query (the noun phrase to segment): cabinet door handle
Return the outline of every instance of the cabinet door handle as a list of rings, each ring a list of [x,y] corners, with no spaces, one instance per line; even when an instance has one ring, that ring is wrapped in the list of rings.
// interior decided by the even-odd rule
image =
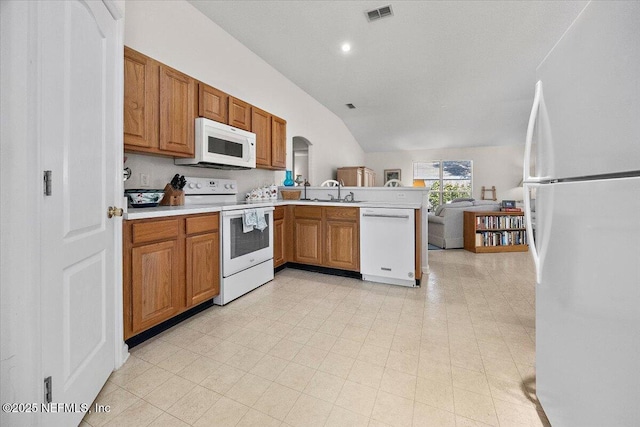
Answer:
[[[541,277],[541,270],[539,252],[534,237],[534,232],[532,226],[532,219],[531,217],[532,213],[531,208],[530,189],[541,187],[537,184],[525,183],[523,184],[524,190],[524,212],[526,231],[529,246],[535,266],[537,283],[540,283]],[[537,226],[539,231],[540,222],[540,218],[537,218]]]
[[[535,86],[535,91],[533,103],[526,134],[525,147],[523,165],[523,182],[532,183],[537,183],[549,180],[549,177],[535,176],[530,175],[532,145],[533,141],[533,134],[541,106],[541,104],[544,108],[542,84],[542,81],[538,81]],[[543,142],[548,142],[549,136],[545,135],[543,138]],[[548,150],[548,155],[553,155],[553,150]],[[545,116],[543,115],[541,120],[545,120]]]
[[[370,217],[389,218],[393,218],[408,219],[409,217],[409,215],[402,215],[382,214],[366,214],[366,213],[361,216],[366,217]]]

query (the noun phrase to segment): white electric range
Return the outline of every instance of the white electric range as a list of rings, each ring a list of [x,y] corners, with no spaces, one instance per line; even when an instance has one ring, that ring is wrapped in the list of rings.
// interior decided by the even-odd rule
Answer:
[[[185,205],[216,205],[221,207],[221,283],[219,296],[214,298],[214,304],[224,305],[260,286],[272,280],[274,276],[273,269],[273,207],[269,202],[259,203],[254,202],[250,203],[237,201],[237,184],[235,180],[209,178],[186,177],[185,196]],[[256,228],[245,233],[243,225],[244,213],[254,209],[260,214],[264,214],[267,226],[263,231]]]

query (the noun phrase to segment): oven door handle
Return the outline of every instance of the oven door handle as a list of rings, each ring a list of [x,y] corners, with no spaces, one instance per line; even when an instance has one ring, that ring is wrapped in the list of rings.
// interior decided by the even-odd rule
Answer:
[[[222,216],[225,217],[240,217],[244,214],[244,210],[253,209],[262,209],[266,212],[270,212],[275,210],[273,206],[267,206],[265,207],[248,207],[245,209],[234,210],[228,211],[222,211]]]

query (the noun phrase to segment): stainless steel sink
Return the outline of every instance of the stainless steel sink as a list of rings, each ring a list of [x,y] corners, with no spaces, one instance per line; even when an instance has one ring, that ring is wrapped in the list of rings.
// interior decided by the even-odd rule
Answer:
[[[360,203],[363,201],[355,200],[348,200],[348,201],[343,199],[337,200],[339,199],[321,199],[315,198],[313,199],[301,199],[301,201],[321,202],[330,203],[344,203],[349,204],[356,203]]]

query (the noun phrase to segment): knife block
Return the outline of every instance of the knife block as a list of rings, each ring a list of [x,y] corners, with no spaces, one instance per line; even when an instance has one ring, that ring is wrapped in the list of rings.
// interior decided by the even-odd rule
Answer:
[[[175,189],[169,184],[167,184],[164,189],[164,196],[160,204],[166,206],[179,206],[184,205],[184,194],[183,190],[179,190]]]

